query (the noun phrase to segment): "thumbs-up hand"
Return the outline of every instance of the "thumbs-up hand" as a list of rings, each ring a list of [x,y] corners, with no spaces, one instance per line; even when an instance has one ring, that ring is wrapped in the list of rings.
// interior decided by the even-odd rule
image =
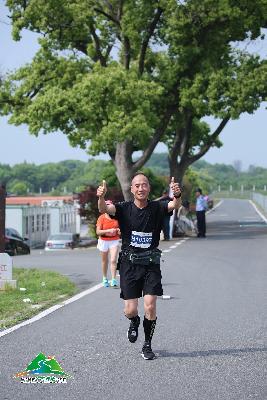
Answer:
[[[172,189],[173,195],[176,198],[180,198],[181,196],[181,190],[178,183],[175,183],[174,177],[171,178],[170,187],[171,191]]]
[[[105,195],[107,191],[107,187],[106,182],[104,179],[102,182],[102,185],[99,185],[98,189],[97,187],[97,196],[100,198],[104,198]]]

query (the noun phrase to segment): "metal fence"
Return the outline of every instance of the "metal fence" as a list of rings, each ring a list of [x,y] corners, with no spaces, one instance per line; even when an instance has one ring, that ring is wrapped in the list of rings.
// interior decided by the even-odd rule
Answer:
[[[252,195],[253,193],[252,191],[230,190],[222,190],[218,191],[214,191],[211,193],[211,197],[218,198],[227,198],[246,199],[252,199]]]
[[[253,191],[252,196],[252,200],[254,201],[261,206],[264,211],[267,212],[267,196],[259,193],[254,193]]]
[[[252,191],[238,190],[240,191],[232,190],[225,190],[223,191],[213,191],[211,195],[214,198],[229,198],[244,199],[248,199],[252,200],[256,203],[267,213],[267,194],[263,194],[256,192]]]

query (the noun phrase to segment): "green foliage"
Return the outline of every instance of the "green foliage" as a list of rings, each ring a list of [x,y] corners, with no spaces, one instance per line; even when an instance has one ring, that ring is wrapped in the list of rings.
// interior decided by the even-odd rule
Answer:
[[[222,190],[229,190],[231,184],[234,190],[240,190],[242,184],[244,189],[245,190],[252,190],[254,185],[255,185],[256,190],[263,190],[265,184],[267,186],[267,169],[261,167],[251,166],[249,167],[248,171],[238,172],[232,165],[218,164],[210,164],[204,161],[198,161],[193,165],[192,169],[199,174],[199,176],[206,176],[213,177],[213,180],[209,182],[210,190],[217,190],[219,184]]]
[[[191,195],[191,191],[200,186],[204,192],[210,192],[213,190],[217,190],[219,184],[222,190],[229,190],[229,186],[232,185],[234,190],[240,190],[242,184],[244,186],[244,190],[251,190],[255,184],[256,190],[262,190],[267,183],[267,169],[251,165],[247,171],[238,172],[233,165],[219,164],[211,164],[203,160],[198,160],[193,164],[191,168],[187,170],[184,180],[184,197],[189,198]],[[147,165],[154,172],[158,167],[162,172],[162,176],[169,176],[169,171],[167,161],[167,153],[158,153],[152,155]]]
[[[7,0],[13,27],[13,38],[18,41],[23,28],[38,32],[40,48],[31,62],[6,76],[0,90],[0,109],[2,114],[11,115],[10,122],[16,125],[27,124],[31,133],[35,135],[61,130],[67,136],[71,144],[86,149],[89,154],[109,153],[121,179],[126,168],[125,177],[143,166],[160,140],[165,141],[170,149],[177,147],[178,158],[183,150],[184,168],[193,163],[193,155],[201,155],[212,146],[221,146],[218,136],[213,136],[208,125],[202,122],[203,117],[211,115],[221,119],[236,119],[244,112],[253,113],[266,98],[267,88],[267,65],[265,60],[234,48],[235,43],[262,38],[261,29],[267,26],[267,13],[266,0],[231,1],[227,0],[193,0],[187,1],[165,0],[128,0],[122,1],[76,0],[72,1],[36,0],[27,1]],[[66,170],[63,165],[58,171],[54,171],[54,185],[66,178]],[[145,153],[138,165],[133,164],[132,155],[138,149]],[[131,143],[124,155],[119,154],[120,143]],[[47,188],[45,167],[38,180]],[[72,187],[82,187],[85,182],[73,180],[68,183]],[[92,179],[88,170],[86,180]],[[111,171],[106,171],[107,178],[112,175]],[[124,191],[125,182],[121,182]],[[36,187],[37,182],[30,182]]]
[[[47,189],[48,188],[47,192],[53,195],[61,195],[65,186],[69,192],[82,192],[89,186],[96,187],[105,179],[109,188],[115,193],[121,194],[119,183],[116,174],[114,165],[109,161],[91,159],[87,162],[68,160],[57,163],[51,163],[40,165],[22,163],[14,166],[0,164],[0,176],[6,177],[7,191],[17,195],[24,195],[28,194],[28,190],[32,193],[38,193],[41,187],[44,194],[46,190],[42,186],[44,181]],[[211,164],[203,160],[199,160],[190,168],[186,172],[183,183],[184,187],[184,198],[190,198],[192,190],[200,186],[204,192],[210,192],[217,189],[219,184],[222,190],[228,190],[230,185],[238,191],[243,184],[244,189],[251,190],[255,184],[257,190],[262,190],[267,183],[267,169],[251,165],[246,172],[239,172],[232,165],[220,164]],[[168,186],[169,177],[168,158],[167,153],[154,153],[143,171],[149,177],[151,184],[151,199],[159,197],[164,189]],[[58,170],[57,180],[54,174]],[[46,179],[44,179],[44,170],[46,174]]]
[[[15,179],[13,182],[12,180],[12,185],[10,187],[10,191],[14,194],[18,195],[18,196],[22,195],[27,195],[28,191],[28,184],[22,181],[17,181],[16,183]]]
[[[65,186],[69,192],[80,192],[86,189],[87,186],[91,186],[96,187],[105,179],[109,188],[115,188],[120,192],[120,186],[116,174],[115,168],[111,161],[90,159],[88,162],[77,161],[73,160],[67,160],[57,163],[48,163],[39,165],[23,163],[11,167],[8,165],[0,165],[0,176],[6,177],[7,186],[7,190],[17,195],[25,195],[29,191],[38,194],[41,187],[43,193],[50,193],[54,195],[62,194]],[[152,195],[157,198],[159,192],[160,194],[166,183],[163,178],[156,176],[148,167],[144,170],[151,180],[152,188]]]
[[[150,198],[153,199],[157,198],[161,196],[163,191],[164,190],[168,187],[168,183],[167,179],[161,176],[156,175],[152,169],[148,168],[143,168],[142,170],[148,178],[150,182],[151,190],[150,194]]]
[[[13,38],[20,40],[20,32],[24,28],[43,33],[44,37],[39,40],[41,47],[32,62],[8,77],[2,94],[6,100],[11,95],[11,101],[5,103],[4,113],[12,112],[11,122],[16,124],[27,123],[32,133],[36,134],[40,131],[49,132],[59,129],[66,133],[73,144],[86,147],[89,139],[92,154],[108,151],[114,147],[114,143],[128,138],[133,139],[138,149],[142,149],[160,121],[158,113],[170,101],[174,102],[174,97],[166,98],[166,93],[178,84],[180,96],[180,107],[193,109],[197,116],[211,114],[222,117],[230,112],[235,119],[243,111],[253,112],[258,105],[262,94],[266,92],[266,63],[248,54],[232,51],[230,43],[260,37],[262,28],[266,23],[266,5],[264,0],[246,1],[246,7],[227,1],[204,0],[200,2],[196,0],[182,3],[174,0],[148,1],[125,1],[122,7],[117,1],[103,2],[82,0],[70,2],[66,0],[60,2],[33,0],[25,4],[19,0],[8,0],[7,4],[10,9],[13,25]],[[140,70],[141,55],[144,55],[144,71]],[[150,37],[148,31],[154,19],[155,25]],[[119,48],[118,53],[109,51],[116,44]],[[144,41],[151,39],[144,54]],[[127,56],[129,63],[125,63]]]
[[[91,159],[86,163],[81,163],[77,168],[72,170],[68,177],[64,182],[62,181],[61,185],[62,189],[65,186],[71,191],[79,192],[85,189],[88,185],[97,186],[104,179],[106,180],[108,185],[112,187],[120,187],[116,176],[115,169],[113,165],[110,161],[98,160]]]
[[[7,185],[7,183],[10,179],[12,176],[12,167],[6,164],[0,164],[0,182],[5,185]]]
[[[158,175],[167,176],[169,176],[169,168],[168,157],[167,153],[154,153],[150,158],[146,164],[145,166],[149,168],[152,168],[154,173]]]

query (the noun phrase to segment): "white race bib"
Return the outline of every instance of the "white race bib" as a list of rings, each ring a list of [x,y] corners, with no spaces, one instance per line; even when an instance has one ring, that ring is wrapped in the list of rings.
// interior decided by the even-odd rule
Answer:
[[[132,231],[131,237],[131,241],[130,245],[134,247],[143,248],[148,248],[151,246],[152,242],[152,232],[147,233],[145,232],[140,232]]]

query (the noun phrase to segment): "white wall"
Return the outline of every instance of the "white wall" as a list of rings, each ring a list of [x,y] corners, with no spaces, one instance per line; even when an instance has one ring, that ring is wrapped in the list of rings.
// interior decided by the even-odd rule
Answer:
[[[49,207],[50,211],[50,234],[59,233],[60,231],[60,209],[57,207]]]
[[[80,217],[75,206],[71,205],[65,205],[61,207],[48,207],[19,205],[17,206],[6,206],[6,227],[8,227],[16,229],[22,237],[28,237],[30,246],[33,247],[43,246],[49,235],[54,233],[65,232],[70,232],[76,234],[80,234]]]
[[[22,216],[22,209],[17,207],[11,208],[6,208],[6,220],[5,224],[6,228],[11,228],[16,229],[21,236],[23,236]]]

